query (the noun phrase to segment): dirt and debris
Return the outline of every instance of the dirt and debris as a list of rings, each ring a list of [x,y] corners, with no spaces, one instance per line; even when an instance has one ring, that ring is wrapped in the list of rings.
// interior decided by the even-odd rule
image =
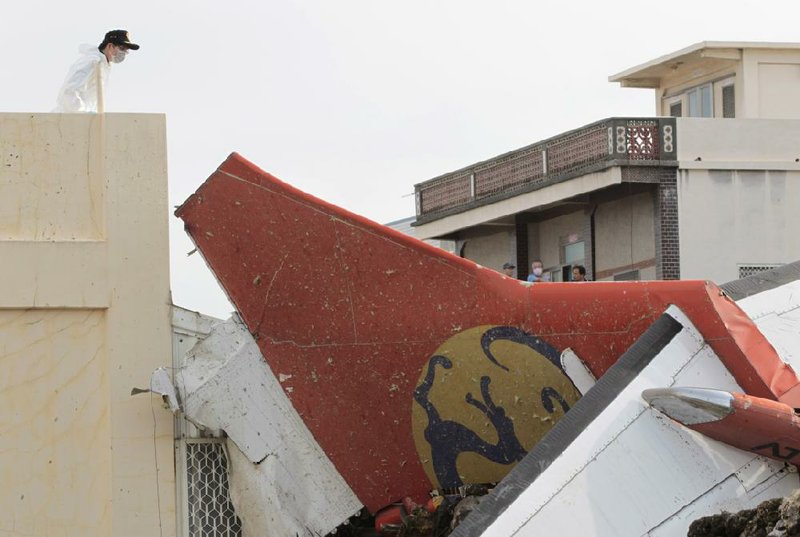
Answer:
[[[800,535],[800,489],[785,498],[780,498],[764,501],[754,509],[743,510],[736,513],[725,512],[695,520],[689,528],[688,537],[786,537]]]
[[[423,505],[416,504],[409,498],[386,507],[374,515],[370,515],[365,509],[340,526],[328,537],[445,537],[453,531],[493,488],[493,485],[467,485],[451,491],[432,491],[430,500]]]

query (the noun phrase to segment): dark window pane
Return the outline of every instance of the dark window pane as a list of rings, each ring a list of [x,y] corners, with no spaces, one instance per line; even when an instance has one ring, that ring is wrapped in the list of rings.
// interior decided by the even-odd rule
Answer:
[[[734,85],[730,85],[722,88],[722,96],[723,118],[735,118],[735,98]]]

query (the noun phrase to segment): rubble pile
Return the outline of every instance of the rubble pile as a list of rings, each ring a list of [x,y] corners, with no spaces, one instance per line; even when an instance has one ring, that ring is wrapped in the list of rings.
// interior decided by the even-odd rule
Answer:
[[[688,537],[786,537],[800,535],[800,489],[784,499],[780,498],[764,501],[754,509],[743,510],[736,513],[725,512],[715,515],[704,517],[694,521],[689,528]]]
[[[365,508],[336,529],[329,537],[442,537],[449,535],[459,525],[490,491],[493,485],[466,485],[454,490],[452,494],[433,490],[431,499],[424,505],[420,505],[407,498],[382,510],[372,517]]]

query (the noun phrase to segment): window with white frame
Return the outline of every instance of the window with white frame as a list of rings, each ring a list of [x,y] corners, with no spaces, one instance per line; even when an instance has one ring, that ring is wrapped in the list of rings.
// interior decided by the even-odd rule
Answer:
[[[714,117],[712,84],[708,83],[691,89],[686,92],[687,106],[687,117],[705,117],[709,118]]]

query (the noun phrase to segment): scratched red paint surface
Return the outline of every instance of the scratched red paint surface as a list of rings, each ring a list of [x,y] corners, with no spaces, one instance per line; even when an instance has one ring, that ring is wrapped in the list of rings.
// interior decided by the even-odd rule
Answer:
[[[511,325],[542,337],[559,351],[570,346],[597,376],[602,375],[671,303],[677,304],[692,320],[744,388],[753,395],[775,399],[797,384],[797,379],[744,314],[711,283],[696,281],[525,285],[310,196],[274,178],[234,153],[176,212],[257,341],[274,374],[292,375],[282,385],[315,437],[362,502],[373,512],[406,495],[422,500],[430,488],[411,436],[410,410],[416,381],[432,352],[450,336],[477,325]]]

